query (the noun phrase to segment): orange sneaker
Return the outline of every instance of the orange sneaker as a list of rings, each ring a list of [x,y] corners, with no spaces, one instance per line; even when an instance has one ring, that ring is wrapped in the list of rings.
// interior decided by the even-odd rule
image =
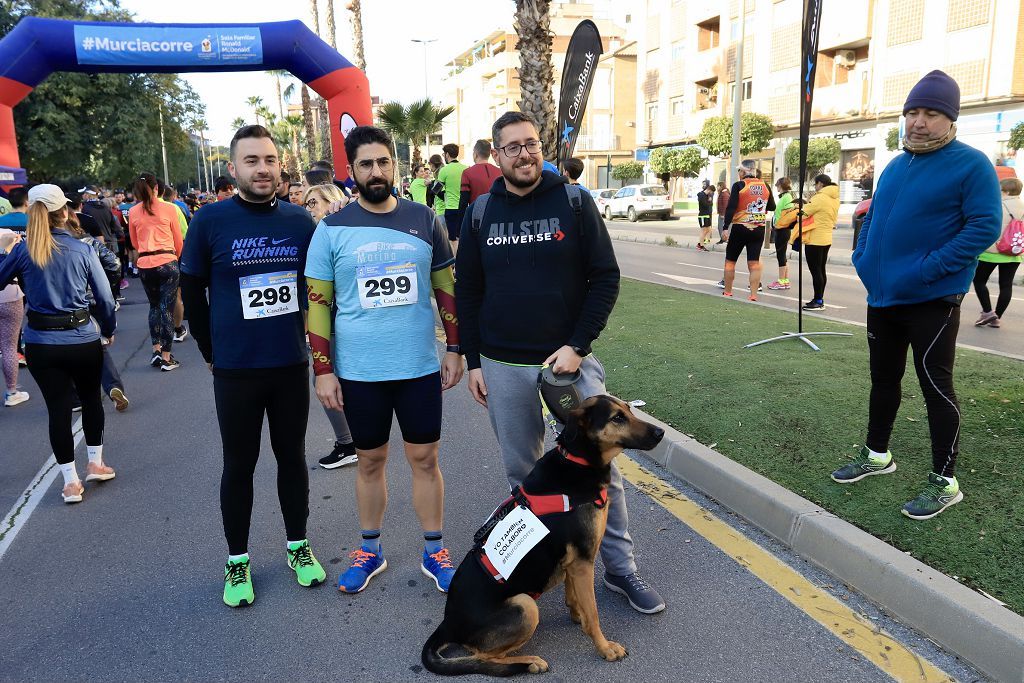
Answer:
[[[69,504],[83,502],[84,486],[81,481],[75,481],[63,486],[62,495],[64,502]]]
[[[114,470],[103,462],[97,463],[89,462],[86,469],[87,475],[85,481],[105,481],[113,479],[116,475]]]

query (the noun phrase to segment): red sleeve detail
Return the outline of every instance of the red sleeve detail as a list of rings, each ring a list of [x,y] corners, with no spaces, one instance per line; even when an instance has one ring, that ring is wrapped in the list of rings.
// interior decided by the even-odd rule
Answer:
[[[329,340],[312,332],[309,332],[309,339],[312,352],[314,376],[318,376],[332,373],[333,369],[330,344]]]
[[[434,289],[434,293],[437,304],[438,310],[446,337],[446,343],[449,345],[458,345],[459,341],[458,322],[454,296],[450,293],[439,289]]]

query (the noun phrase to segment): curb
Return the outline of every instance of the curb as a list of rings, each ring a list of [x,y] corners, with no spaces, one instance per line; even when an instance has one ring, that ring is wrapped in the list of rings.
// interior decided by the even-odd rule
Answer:
[[[800,556],[836,577],[904,623],[920,632],[998,681],[1024,683],[1024,618],[832,514],[822,508],[681,433],[652,416],[633,409],[666,431],[665,437],[656,449],[642,453],[795,551]]]
[[[673,248],[696,249],[696,242],[688,238],[677,239],[676,237],[668,235],[662,236],[656,236],[649,234],[640,234],[610,229],[609,233],[612,239],[617,241],[643,243]],[[852,266],[851,256],[844,252],[842,255],[836,254],[830,254],[825,262],[832,265],[839,265]],[[788,255],[788,261],[795,261],[799,258],[795,251],[789,250]],[[665,237],[671,237],[677,244],[669,246],[665,243]]]

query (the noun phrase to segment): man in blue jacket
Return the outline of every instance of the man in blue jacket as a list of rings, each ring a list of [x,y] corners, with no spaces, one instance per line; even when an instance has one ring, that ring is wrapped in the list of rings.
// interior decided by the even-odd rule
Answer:
[[[962,418],[952,382],[961,300],[970,287],[978,257],[1000,234],[1001,210],[999,186],[993,166],[983,153],[955,139],[960,97],[958,83],[938,69],[928,74],[913,87],[902,110],[907,122],[902,154],[887,165],[882,173],[852,259],[867,292],[867,329],[872,383],[867,437],[859,459],[831,473],[834,481],[850,484],[869,476],[892,473],[897,468],[888,445],[901,398],[901,379],[905,371],[908,345],[913,351],[914,364],[927,407],[933,466],[923,493],[904,505],[901,513],[913,519],[930,519],[964,498],[954,473]]]

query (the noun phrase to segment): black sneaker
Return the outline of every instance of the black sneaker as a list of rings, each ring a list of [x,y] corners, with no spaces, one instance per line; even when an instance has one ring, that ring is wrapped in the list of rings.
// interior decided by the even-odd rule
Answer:
[[[335,469],[347,465],[356,463],[358,460],[354,444],[350,442],[345,444],[335,442],[334,448],[330,454],[318,460],[321,467],[328,469]]]
[[[604,585],[612,591],[626,596],[631,607],[637,611],[646,614],[653,614],[664,610],[666,605],[659,593],[647,583],[645,579],[637,572],[624,576],[617,576],[604,572]]]
[[[179,362],[171,355],[169,360],[165,361],[161,358],[160,370],[164,372],[172,371],[177,369],[181,366]]]
[[[150,361],[150,365],[155,368],[160,368],[163,361],[161,352],[156,351],[152,353],[152,356]]]
[[[181,343],[187,338],[189,333],[187,328],[184,325],[179,328],[175,328],[173,335],[173,341],[176,343]]]
[[[823,310],[825,307],[822,300],[813,300],[804,304],[802,308],[807,311],[818,310]]]

